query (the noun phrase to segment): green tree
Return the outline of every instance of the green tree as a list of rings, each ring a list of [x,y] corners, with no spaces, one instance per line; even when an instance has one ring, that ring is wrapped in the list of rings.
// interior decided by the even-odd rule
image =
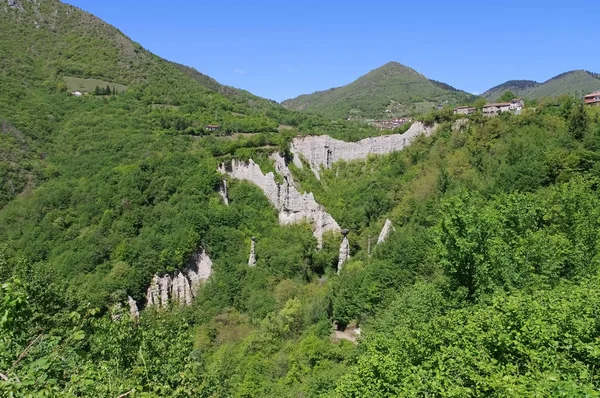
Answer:
[[[487,101],[485,98],[481,97],[478,98],[478,99],[473,102],[473,107],[478,108],[476,109],[481,109],[482,107],[486,105]]]
[[[29,313],[29,307],[24,286],[19,280],[14,278],[0,285],[0,331],[9,335],[21,330],[24,326],[25,320]]]
[[[584,137],[588,127],[588,117],[586,112],[585,107],[582,103],[578,103],[572,108],[568,118],[568,130],[570,135],[575,139],[580,140]]]
[[[516,98],[516,96],[513,92],[509,91],[507,91],[503,93],[503,95],[498,99],[503,102],[507,102],[512,100]]]

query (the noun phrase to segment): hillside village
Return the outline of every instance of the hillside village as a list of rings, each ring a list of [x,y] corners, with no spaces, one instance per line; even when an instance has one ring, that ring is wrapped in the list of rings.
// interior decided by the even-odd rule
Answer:
[[[524,103],[523,99],[519,98],[520,99],[514,99],[508,102],[494,103],[489,103],[482,106],[481,110],[484,115],[491,116],[499,114],[505,112],[511,112],[515,114],[519,114],[524,107]],[[473,114],[478,110],[474,107],[468,106],[462,106],[454,108],[453,114],[461,114],[466,115]]]
[[[482,106],[481,110],[484,115],[490,116],[497,115],[504,112],[511,112],[518,115],[525,106],[524,100],[521,98],[517,98],[509,101],[510,102],[488,103]],[[600,91],[588,94],[583,97],[585,104],[589,106],[600,106]],[[469,115],[477,112],[477,108],[472,106],[460,106],[454,108],[453,113],[456,115]]]

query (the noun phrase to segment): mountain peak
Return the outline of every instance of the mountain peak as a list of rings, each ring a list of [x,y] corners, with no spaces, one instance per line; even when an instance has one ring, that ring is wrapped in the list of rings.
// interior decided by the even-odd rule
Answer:
[[[567,94],[577,96],[582,96],[592,91],[600,89],[600,74],[581,69],[564,72],[541,83],[530,80],[511,80],[496,86],[486,91],[482,96],[490,100],[497,100],[505,91],[510,91],[521,97],[531,99],[537,99]]]
[[[411,70],[413,69],[406,66],[396,61],[391,61],[387,63],[378,68],[379,69],[384,69],[382,68],[391,69],[407,69]]]
[[[366,119],[379,118],[402,117],[417,113],[429,111],[439,104],[446,104],[453,105],[469,101],[473,96],[440,82],[432,81],[422,74],[411,68],[400,63],[391,61],[371,71],[345,86],[300,96],[296,98],[284,101],[282,104],[288,108],[316,112],[328,117],[337,119],[348,118]]]
[[[578,70],[573,70],[565,72],[553,77],[546,82],[546,83],[551,81],[558,80],[559,80],[566,77],[582,77],[580,78],[592,77],[598,79],[600,78],[600,74],[599,74],[582,69],[576,69]]]
[[[400,63],[395,61],[391,61],[371,71],[362,77],[369,76],[373,74],[401,75],[413,75],[421,77],[426,78],[424,75],[409,67]]]

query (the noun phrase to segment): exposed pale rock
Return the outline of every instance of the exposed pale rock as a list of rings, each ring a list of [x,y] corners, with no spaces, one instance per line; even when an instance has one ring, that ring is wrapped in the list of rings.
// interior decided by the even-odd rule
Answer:
[[[256,265],[255,246],[255,239],[256,238],[252,237],[251,242],[250,254],[249,256],[248,265],[252,267]]]
[[[223,180],[222,183],[219,188],[219,193],[221,196],[225,205],[229,206],[228,189],[227,184],[227,180]]]
[[[160,307],[165,308],[168,306],[169,298],[171,292],[172,284],[172,280],[170,275],[167,274],[162,277],[158,277],[157,281],[160,294],[159,299],[160,297]]]
[[[20,2],[16,0],[8,0],[7,2],[8,6],[14,9],[18,9],[20,11],[24,11],[24,9]]]
[[[202,283],[209,279],[212,273],[212,262],[204,250],[197,253],[186,269],[174,273],[173,277],[167,274],[163,276],[154,275],[147,291],[146,298],[147,306],[159,306],[165,309],[171,301],[180,305],[190,305]]]
[[[219,166],[219,173],[227,174],[236,179],[249,181],[259,186],[263,191],[269,200],[276,208],[280,209],[279,196],[279,187],[275,180],[275,175],[271,172],[263,174],[259,166],[251,159],[247,161],[239,161],[234,159],[229,163],[224,163]]]
[[[190,286],[192,294],[195,297],[199,288],[205,281],[209,279],[212,274],[212,262],[205,250],[202,250],[196,254],[193,260],[185,271],[185,272],[190,282]]]
[[[401,150],[412,143],[419,135],[430,135],[437,129],[438,125],[427,126],[420,122],[416,122],[411,125],[408,131],[402,134],[394,134],[368,138],[355,142],[347,142],[334,139],[326,135],[316,136],[307,136],[294,139],[291,146],[291,151],[295,159],[298,155],[302,155],[309,163],[313,172],[317,178],[320,178],[319,171],[321,167],[330,168],[332,164],[340,160],[350,161],[353,160],[364,159],[371,154],[382,155]]]
[[[127,301],[129,308],[130,316],[135,320],[139,318],[139,312],[136,301],[133,298],[129,296],[127,297]]]
[[[294,153],[293,156],[293,163],[297,168],[302,169],[303,169],[303,164],[300,158],[297,153]]]
[[[300,193],[293,179],[292,174],[282,157],[277,153],[272,155],[277,173],[283,177],[284,181],[282,185],[275,181],[275,175],[271,172],[264,174],[256,163],[251,160],[245,162],[233,160],[228,164],[219,165],[219,171],[234,178],[252,182],[261,188],[269,200],[279,212],[279,223],[283,225],[306,221],[310,221],[313,226],[313,234],[317,239],[320,248],[322,246],[323,234],[328,231],[340,231],[339,226],[332,216],[326,212],[322,205],[317,203],[312,193]]]
[[[269,200],[279,212],[279,223],[285,225],[309,220],[313,226],[313,233],[322,248],[323,234],[328,231],[340,231],[339,226],[330,214],[326,212],[322,205],[317,203],[312,193],[300,193],[291,173],[283,157],[276,153],[270,157],[274,160],[276,172],[283,177],[284,181],[282,185],[275,181],[275,175],[271,172],[264,174],[254,160],[244,161],[233,160],[229,163],[219,165],[219,171],[237,179],[249,181],[259,186],[263,191]],[[420,135],[430,135],[437,129],[437,125],[427,126],[420,122],[416,122],[403,134],[397,134],[368,138],[352,143],[334,139],[328,136],[310,136],[294,139],[291,148],[293,155],[293,162],[297,167],[302,168],[301,156],[307,160],[316,177],[320,178],[319,171],[320,167],[328,168],[338,160],[351,160],[364,159],[370,154],[385,154],[400,150],[407,146]]]
[[[180,305],[190,305],[192,301],[193,296],[191,291],[190,282],[185,274],[181,273],[183,272],[176,271],[173,278],[172,283],[172,288],[171,297],[172,301],[177,303]]]
[[[147,290],[146,299],[147,306],[156,306],[160,305],[160,289],[158,281],[159,280],[159,276],[155,274],[152,279],[150,285]]]
[[[392,222],[388,219],[386,219],[386,221],[378,238],[377,244],[380,244],[386,241],[388,237],[392,231],[396,231],[392,224]]]
[[[350,257],[350,246],[349,241],[346,235],[344,235],[344,237],[340,246],[339,253],[338,265],[337,270],[338,274],[340,273],[342,269],[344,264]]]

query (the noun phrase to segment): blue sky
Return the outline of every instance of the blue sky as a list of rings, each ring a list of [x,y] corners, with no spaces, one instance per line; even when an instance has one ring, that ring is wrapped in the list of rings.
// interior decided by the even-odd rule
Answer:
[[[404,1],[308,0],[304,1],[240,0],[197,1],[133,0],[66,0],[71,4],[90,12],[116,27],[144,47],[164,58],[191,66],[225,84],[245,89],[261,96],[279,101],[302,94],[346,84],[389,61],[396,61],[411,67],[431,78],[477,94],[509,79],[527,79],[543,81],[567,70],[584,69],[600,72],[600,34],[597,30],[600,14],[596,1],[527,0],[498,2],[469,1]]]

